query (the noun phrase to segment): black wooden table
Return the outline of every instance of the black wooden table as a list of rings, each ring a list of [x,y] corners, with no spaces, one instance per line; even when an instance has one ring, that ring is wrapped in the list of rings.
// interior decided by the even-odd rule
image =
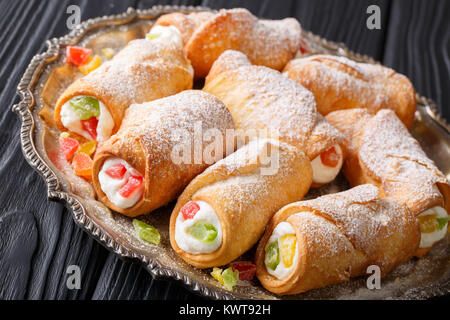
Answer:
[[[20,99],[16,94],[16,87],[31,58],[36,54],[45,50],[45,40],[67,34],[66,20],[70,16],[66,12],[68,5],[75,4],[81,8],[82,20],[97,16],[119,13],[125,11],[127,7],[148,8],[156,4],[201,5],[216,8],[245,7],[260,17],[273,18],[296,17],[304,28],[331,40],[343,42],[354,51],[369,55],[409,77],[419,93],[435,100],[444,116],[450,119],[450,1],[400,0],[261,0],[249,1],[227,0],[214,1],[152,0],[57,0],[49,1],[35,0],[0,0],[0,106],[2,110],[0,124],[0,299],[201,299],[176,282],[155,280],[137,263],[118,259],[76,226],[70,214],[61,204],[47,201],[45,183],[29,166],[22,156],[19,138],[19,120],[10,107]],[[66,284],[67,276],[66,272],[68,265],[79,265],[82,275],[81,290],[68,290]],[[368,5],[377,4],[381,10],[381,30],[369,30],[366,26]]]

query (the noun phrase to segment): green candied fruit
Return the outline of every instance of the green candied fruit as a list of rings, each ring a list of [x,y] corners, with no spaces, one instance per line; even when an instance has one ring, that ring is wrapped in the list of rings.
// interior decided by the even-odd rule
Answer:
[[[83,96],[73,98],[69,101],[69,105],[73,108],[74,111],[81,120],[87,120],[93,117],[98,117],[100,114],[100,108],[99,101],[93,97]]]
[[[447,218],[437,218],[438,224],[438,230],[442,230],[446,224],[450,221],[450,217],[445,217]]]
[[[198,222],[188,228],[187,232],[193,237],[196,239],[206,243],[211,242],[215,240],[217,236],[217,231],[215,227],[213,225],[201,222]]]
[[[278,265],[280,261],[280,257],[279,250],[278,241],[275,241],[268,244],[265,249],[265,265],[272,270],[275,270]]]
[[[138,237],[147,242],[157,245],[160,243],[160,234],[156,228],[150,225],[149,225],[142,221],[135,219],[133,219],[132,223],[136,233]]]
[[[236,285],[239,278],[239,272],[238,270],[232,271],[234,270],[230,267],[227,268],[227,269],[222,272],[222,280],[223,278],[224,285],[228,290],[232,290],[235,285]]]

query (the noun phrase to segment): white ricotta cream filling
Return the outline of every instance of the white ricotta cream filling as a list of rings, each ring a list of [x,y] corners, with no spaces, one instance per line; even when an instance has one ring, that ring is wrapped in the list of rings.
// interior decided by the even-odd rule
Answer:
[[[88,132],[83,129],[81,122],[81,120],[70,105],[68,100],[62,107],[60,113],[61,117],[61,121],[65,128],[72,132],[79,134],[87,139],[92,140],[92,138]],[[97,141],[101,142],[106,140],[111,136],[114,125],[114,121],[110,113],[103,103],[99,101],[100,113],[99,117],[96,118],[99,120],[97,127]],[[76,98],[82,96],[77,96]]]
[[[334,147],[336,151],[339,156],[339,160],[337,165],[335,167],[331,167],[324,164],[322,162],[320,155],[311,161],[311,164],[313,172],[313,182],[320,184],[325,184],[330,182],[335,179],[339,172],[341,168],[343,163],[343,159],[341,147],[337,143]]]
[[[438,229],[433,232],[429,233],[421,233],[421,238],[419,248],[428,248],[433,246],[433,244],[444,238],[447,231],[448,221],[442,229]],[[422,212],[419,216],[434,215],[434,214],[439,218],[447,218],[448,215],[445,209],[439,206],[435,206]]]
[[[118,158],[110,158],[105,161],[100,171],[98,176],[100,184],[101,189],[112,203],[118,207],[122,209],[130,208],[138,202],[142,196],[144,191],[144,183],[137,189],[127,198],[120,195],[118,191],[127,181],[131,175],[138,176],[142,176],[139,172],[122,159]],[[115,165],[119,163],[125,166],[127,170],[122,179],[116,179],[109,176],[106,172],[110,167]]]
[[[163,26],[157,25],[152,28],[149,33],[148,33],[146,38],[151,41],[170,41],[174,42],[177,46],[183,47],[183,43],[181,34],[179,30],[175,27],[173,26]]]
[[[291,224],[287,222],[282,222],[277,225],[273,231],[271,236],[267,242],[266,247],[271,243],[277,241],[278,243],[280,257],[280,261],[274,271],[266,266],[268,273],[274,276],[278,279],[282,279],[288,276],[292,272],[295,267],[297,263],[298,257],[298,244],[295,248],[295,252],[292,265],[289,267],[285,267],[281,254],[281,237],[286,234],[294,234],[295,236],[295,231]]]
[[[185,220],[181,212],[178,214],[175,225],[175,240],[180,249],[191,254],[201,254],[213,252],[219,248],[222,243],[222,230],[220,221],[213,208],[207,203],[203,201],[194,201],[199,205],[200,209],[192,219],[187,219]],[[217,231],[217,236],[213,241],[209,242],[202,241],[195,238],[188,233],[188,228],[198,222],[207,223],[213,225]]]

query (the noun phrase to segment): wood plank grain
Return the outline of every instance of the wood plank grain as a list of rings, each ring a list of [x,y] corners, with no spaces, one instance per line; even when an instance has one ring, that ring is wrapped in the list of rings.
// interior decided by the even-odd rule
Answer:
[[[201,0],[138,0],[137,4],[137,8],[142,9],[147,9],[152,7],[156,5],[174,5],[183,6],[181,5],[188,6],[197,6],[201,4]]]
[[[408,76],[412,81],[417,91],[421,94],[434,99],[445,118],[450,119],[450,73],[450,22],[449,18],[450,6],[450,1],[424,1],[416,0],[412,1],[394,0],[392,6],[392,10],[383,63]]]
[[[0,296],[5,299],[21,299],[25,298],[27,282],[32,266],[32,257],[37,245],[38,235],[34,216],[28,212],[20,211],[11,211],[7,214],[3,215],[0,221],[0,254],[2,262],[0,265],[0,273],[2,276],[0,279]]]
[[[313,32],[331,41],[342,42],[348,46],[353,51],[369,55],[380,61],[382,56],[390,9],[390,0],[351,0],[345,1],[323,0],[311,1],[305,0],[295,1],[293,10],[295,17],[298,18],[304,28]],[[369,5],[376,5],[380,7],[381,13],[381,30],[369,30],[366,25],[366,21],[369,16],[366,12]]]
[[[0,211],[0,232],[2,236],[0,247],[0,281],[1,287],[0,298],[15,299],[19,298],[42,299],[88,298],[92,296],[105,260],[109,253],[79,228],[75,224],[70,214],[61,204],[47,201],[44,181],[28,166],[21,153],[18,118],[10,110],[11,105],[19,100],[15,93],[17,84],[32,56],[45,48],[45,40],[68,32],[65,22],[67,18],[66,9],[69,4],[79,4],[84,18],[105,14],[118,13],[135,4],[135,1],[96,2],[94,6],[92,1],[14,1],[8,2],[9,7],[0,7],[1,14],[7,14],[12,17],[19,17],[4,27],[9,32],[2,32],[2,46],[0,50],[1,65],[0,69],[2,93],[0,97],[0,106],[2,110],[0,118],[0,180],[9,182],[7,186],[0,191],[0,200],[2,204]],[[68,290],[65,284],[67,276],[66,269],[69,264],[77,264],[81,267],[83,285],[80,290]]]

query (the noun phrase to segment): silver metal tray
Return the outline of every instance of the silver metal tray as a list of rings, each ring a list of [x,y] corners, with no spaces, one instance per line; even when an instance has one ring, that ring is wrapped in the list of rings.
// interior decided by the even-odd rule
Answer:
[[[56,99],[76,76],[63,68],[63,50],[66,45],[79,45],[91,47],[95,50],[107,46],[119,49],[132,39],[142,37],[159,15],[174,11],[191,12],[211,9],[202,7],[157,6],[146,10],[136,10],[131,8],[119,15],[99,17],[85,21],[68,35],[47,41],[47,51],[34,57],[30,63],[18,86],[18,92],[23,99],[11,108],[21,119],[20,137],[24,156],[28,162],[44,179],[47,185],[47,195],[50,200],[61,201],[70,209],[76,222],[94,238],[107,248],[121,257],[139,260],[154,277],[167,277],[178,280],[194,291],[208,297],[220,299],[275,299],[280,298],[263,289],[255,279],[252,283],[239,283],[233,291],[228,291],[209,275],[210,270],[199,270],[183,262],[170,247],[168,232],[168,221],[173,204],[157,210],[143,219],[158,228],[162,237],[161,246],[155,246],[145,243],[135,236],[130,219],[110,210],[96,200],[91,185],[73,174],[70,169],[58,163],[54,155],[58,132],[47,125],[45,118],[49,119]],[[450,293],[450,234],[425,257],[420,260],[412,260],[398,267],[382,281],[380,290],[367,290],[364,277],[344,283],[310,291],[299,295],[282,297],[286,299],[423,299]],[[418,107],[413,133],[428,154],[445,174],[450,178],[450,127],[439,115],[435,104],[430,99],[417,95]],[[371,58],[351,52],[344,45],[330,42],[305,31],[304,38],[313,53],[324,53],[345,56],[358,61],[376,63]],[[340,176],[336,182],[309,193],[308,198],[348,188],[345,179]],[[255,250],[250,250],[244,257],[251,260]]]

